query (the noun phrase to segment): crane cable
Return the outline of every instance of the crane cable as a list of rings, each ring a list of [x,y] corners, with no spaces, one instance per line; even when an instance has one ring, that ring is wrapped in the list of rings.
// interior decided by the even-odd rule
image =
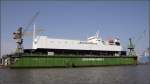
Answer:
[[[23,31],[22,35],[23,34],[22,36],[24,36],[24,34],[29,28],[32,24],[39,14],[39,10],[38,12],[36,12],[34,16],[33,16],[28,24]]]
[[[133,37],[135,40],[135,44],[138,44],[139,40],[141,40],[143,36],[146,38],[147,34],[146,30],[148,29],[144,29],[144,30],[136,39],[133,35]]]
[[[132,37],[135,39],[135,43],[134,41],[135,45],[138,45],[140,39],[141,41],[142,37],[146,37],[143,39],[148,40],[146,39],[147,35],[147,34],[146,30],[148,29],[144,29],[144,31],[142,31],[140,35],[139,34],[138,38],[136,38]],[[136,48],[137,53],[142,54],[145,50],[146,49],[142,50],[137,47]]]

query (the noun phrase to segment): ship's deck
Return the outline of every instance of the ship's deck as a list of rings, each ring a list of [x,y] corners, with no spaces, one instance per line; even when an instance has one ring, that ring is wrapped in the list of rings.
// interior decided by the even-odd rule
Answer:
[[[90,55],[91,57],[91,55],[106,56],[116,56],[114,55],[119,54],[119,56],[123,56],[126,55],[126,51],[105,51],[91,50],[74,50],[60,49],[45,49],[39,48],[41,49],[25,49],[24,52],[27,53],[32,53],[47,54],[49,52],[54,52],[54,54],[59,54],[60,55],[64,54],[67,55],[65,54],[70,55],[88,55],[86,56]]]

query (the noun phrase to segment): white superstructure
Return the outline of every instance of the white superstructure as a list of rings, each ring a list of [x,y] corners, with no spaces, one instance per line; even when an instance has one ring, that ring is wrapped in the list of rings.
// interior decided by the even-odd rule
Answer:
[[[32,48],[35,49],[41,48],[48,49],[60,49],[75,50],[90,50],[105,51],[123,51],[123,49],[121,45],[120,46],[120,42],[119,39],[114,39],[107,41],[101,40],[103,39],[99,37],[98,33],[95,33],[97,34],[93,36],[88,38],[86,41],[75,40],[59,39],[54,38],[50,38],[47,36],[35,36],[35,27],[34,29],[33,40],[33,44]]]

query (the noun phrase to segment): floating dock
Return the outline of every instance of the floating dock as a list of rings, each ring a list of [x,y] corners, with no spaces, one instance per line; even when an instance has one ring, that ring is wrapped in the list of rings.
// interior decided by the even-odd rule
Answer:
[[[21,57],[16,59],[16,62],[9,65],[9,67],[14,68],[42,68],[59,67],[86,67],[93,66],[91,67],[96,66],[106,66],[127,65],[136,65],[137,63],[137,56],[125,56],[119,57],[109,56],[105,57],[107,56],[102,57],[104,56],[99,57],[101,56],[73,56],[75,55],[71,56],[62,55],[56,56],[55,54],[55,56],[39,55],[24,55]]]

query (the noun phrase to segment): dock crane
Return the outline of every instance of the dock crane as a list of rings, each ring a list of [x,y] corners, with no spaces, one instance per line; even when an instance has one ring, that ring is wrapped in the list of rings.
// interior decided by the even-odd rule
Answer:
[[[39,14],[39,10],[38,13],[37,11],[33,17],[32,17],[30,21],[27,25],[26,28],[25,26],[23,31],[23,27],[19,27],[16,32],[13,33],[14,37],[13,39],[17,40],[16,41],[17,46],[15,54],[18,54],[19,57],[23,52],[24,51],[23,44],[23,37],[25,33],[33,23]]]
[[[136,54],[134,50],[135,49],[135,45],[133,43],[131,38],[129,38],[129,45],[128,43],[129,54],[127,55],[132,56],[136,56]]]

